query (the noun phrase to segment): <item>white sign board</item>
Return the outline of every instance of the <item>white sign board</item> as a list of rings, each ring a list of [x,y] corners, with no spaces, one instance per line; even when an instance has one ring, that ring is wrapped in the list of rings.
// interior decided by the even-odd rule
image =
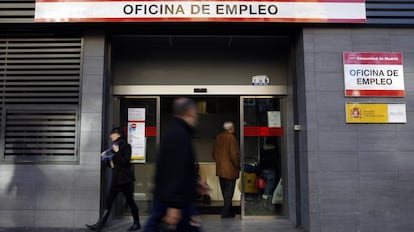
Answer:
[[[176,1],[162,0],[148,1],[132,0],[36,0],[35,9],[35,22],[196,22],[194,21],[203,22],[213,21],[220,22],[290,22],[296,23],[300,22],[333,23],[366,23],[366,13],[365,0],[285,0],[281,1],[271,0],[264,1],[260,0],[242,0],[238,1],[224,0],[208,1],[200,0]]]
[[[384,53],[356,52],[346,52],[343,54],[344,64],[344,72],[345,96],[360,97],[404,97],[405,95],[404,77],[402,53],[396,53],[392,52]]]

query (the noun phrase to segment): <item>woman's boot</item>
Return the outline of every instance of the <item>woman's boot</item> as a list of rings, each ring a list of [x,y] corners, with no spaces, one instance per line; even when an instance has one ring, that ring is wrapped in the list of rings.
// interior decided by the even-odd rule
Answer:
[[[137,210],[131,210],[132,212],[132,214],[134,221],[133,225],[129,228],[128,228],[127,232],[138,231],[141,227],[140,221],[139,219],[138,208],[135,209]]]
[[[98,221],[98,222],[92,225],[86,225],[87,228],[91,230],[100,232],[104,227],[108,218],[110,213],[109,210],[105,210],[102,216]]]
[[[128,227],[127,232],[138,231],[141,227],[140,221],[139,218],[139,210],[136,204],[131,200],[129,203],[130,208],[132,216],[134,221],[133,225],[129,228]]]

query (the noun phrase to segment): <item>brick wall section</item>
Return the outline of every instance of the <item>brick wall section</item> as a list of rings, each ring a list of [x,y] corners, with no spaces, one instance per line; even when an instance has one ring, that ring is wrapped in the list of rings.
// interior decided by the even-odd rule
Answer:
[[[305,125],[304,135],[307,145],[304,151],[306,164],[302,170],[308,168],[307,186],[309,202],[309,222],[306,226],[311,232],[340,231],[414,231],[414,150],[414,42],[414,29],[369,29],[365,28],[341,29],[308,28],[303,30],[304,70],[304,79],[298,85],[305,85],[302,94],[306,95],[306,117],[302,117],[301,124]],[[368,52],[403,52],[406,98],[344,98],[343,66],[342,55],[343,51]],[[354,101],[367,102],[384,102],[388,103],[407,102],[407,124],[345,124],[345,103]]]

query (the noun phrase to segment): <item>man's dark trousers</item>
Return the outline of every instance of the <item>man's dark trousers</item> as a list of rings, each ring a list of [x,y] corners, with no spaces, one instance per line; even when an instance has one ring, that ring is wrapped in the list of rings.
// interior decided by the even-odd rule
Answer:
[[[234,213],[232,211],[232,201],[234,193],[235,186],[236,180],[234,179],[232,180],[223,178],[219,177],[220,185],[224,201],[224,204],[221,212],[221,216],[224,217],[230,217],[234,216]]]

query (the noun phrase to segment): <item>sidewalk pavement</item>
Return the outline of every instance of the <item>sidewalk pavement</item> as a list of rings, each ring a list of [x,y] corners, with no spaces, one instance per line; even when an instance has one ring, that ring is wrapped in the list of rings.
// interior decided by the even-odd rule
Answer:
[[[254,231],[263,232],[273,231],[276,232],[300,232],[301,230],[297,229],[287,219],[246,219],[242,220],[238,217],[231,219],[221,219],[219,215],[202,215],[202,230],[205,232],[256,232]],[[5,228],[0,227],[0,232],[71,232],[86,232],[91,231],[84,228],[29,228],[25,227]],[[120,219],[112,220],[102,232],[124,232],[132,225],[132,219],[128,217]],[[141,224],[145,224],[145,219],[144,217]]]

